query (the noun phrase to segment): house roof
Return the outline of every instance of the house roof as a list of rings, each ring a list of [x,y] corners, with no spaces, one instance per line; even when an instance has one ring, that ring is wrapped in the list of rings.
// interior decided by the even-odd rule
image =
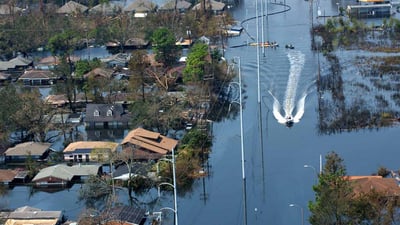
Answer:
[[[4,71],[9,69],[13,69],[19,66],[24,66],[26,67],[31,65],[33,61],[29,59],[20,56],[16,56],[18,57],[12,59],[8,61],[0,61],[0,71]]]
[[[14,12],[18,12],[22,11],[22,9],[18,7],[7,5],[9,4],[1,4],[0,7],[0,15],[8,15],[13,13]]]
[[[131,114],[127,113],[124,109],[122,105],[123,104],[87,104],[86,109],[86,113],[85,122],[111,122],[115,121],[124,122],[129,122],[131,118]],[[107,114],[110,110],[111,114]],[[95,114],[96,111],[96,116]]]
[[[87,78],[92,77],[100,77],[109,79],[111,78],[114,71],[109,69],[101,68],[96,68],[83,75],[83,77],[87,79]]]
[[[389,196],[400,196],[400,189],[399,185],[396,180],[397,179],[391,178],[384,178],[381,176],[349,176],[348,179],[351,182],[355,195],[359,195],[361,194],[370,192],[372,190],[382,193]]]
[[[99,172],[100,165],[79,165],[69,166],[62,164],[52,166],[41,169],[37,175],[32,179],[32,181],[36,181],[47,177],[53,177],[61,179],[66,181],[70,181],[74,176],[82,176],[95,175]]]
[[[1,72],[0,73],[0,80],[6,80],[10,78],[10,74],[5,73]]]
[[[49,104],[56,105],[63,105],[69,102],[68,99],[65,94],[61,94],[57,95],[49,95],[45,98],[45,102]],[[79,93],[76,95],[76,99],[75,102],[86,102],[85,96],[84,93]],[[89,99],[86,101],[90,102],[93,101]]]
[[[133,174],[146,175],[150,168],[147,168],[152,166],[147,163],[142,163],[136,162],[131,164],[131,174]],[[118,177],[127,174],[129,174],[128,167],[126,164],[123,164],[119,166],[115,168],[115,169],[113,172],[113,177]]]
[[[26,224],[33,225],[57,225],[59,221],[58,219],[8,219],[5,223],[5,225],[28,225]]]
[[[225,3],[221,2],[218,2],[214,0],[210,0],[205,2],[205,8],[207,9],[211,8],[211,10],[216,11],[223,11],[225,8]],[[201,8],[201,3],[198,3],[191,9],[196,10],[200,10]]]
[[[54,56],[48,56],[43,58],[38,61],[38,64],[45,65],[58,65],[60,61],[59,58],[60,57]]]
[[[79,3],[78,3],[74,1],[69,1],[57,10],[57,13],[66,14],[78,13],[82,13],[88,10],[88,7]]]
[[[190,8],[192,4],[189,2],[182,0],[178,0],[176,3],[176,8],[179,10],[186,10]],[[175,8],[175,0],[171,0],[169,1],[163,5],[160,9],[165,10],[174,10]]]
[[[139,47],[146,46],[149,44],[149,41],[147,41],[142,38],[137,38],[137,37],[135,38],[131,38],[125,41],[125,46]]]
[[[108,223],[106,224],[110,224],[111,221],[116,221],[127,222],[130,224],[140,224],[141,222],[144,218],[146,212],[144,209],[138,208],[131,206],[119,206],[110,209],[110,213],[111,217]]]
[[[3,182],[3,183],[6,182],[11,182],[15,177],[18,173],[19,172],[15,170],[5,169],[0,169],[0,183]]]
[[[115,151],[119,144],[114,142],[96,141],[77,141],[79,142],[74,142],[69,144],[63,151],[64,153],[69,152],[74,152],[75,150],[82,149],[110,149],[111,151]]]
[[[115,92],[117,93],[112,93],[108,95],[107,94],[107,99],[111,102],[115,104],[117,104],[128,103],[132,101],[132,98],[130,93],[120,92]]]
[[[90,9],[89,8],[89,13],[100,13],[104,14],[109,15],[122,11],[122,9],[123,7],[119,4],[114,3],[110,2],[109,2],[105,4],[99,4]]]
[[[51,144],[49,143],[28,142],[27,142],[23,143],[22,143],[15,146],[7,149],[5,153],[6,156],[11,156],[30,155],[42,155],[50,148]]]
[[[26,224],[41,225],[56,225],[59,220],[61,220],[63,214],[62,211],[43,211],[43,210],[27,206],[25,206],[17,209],[13,212],[12,212],[8,215],[8,219],[5,224],[8,225],[22,225]]]
[[[119,53],[114,55],[113,55],[107,58],[102,58],[101,61],[106,63],[115,62],[119,64],[125,64],[129,61],[130,57],[130,55],[125,53]],[[118,43],[117,45],[119,45]]]
[[[178,142],[177,140],[164,136],[159,133],[146,130],[142,128],[137,128],[137,129],[130,131],[120,144],[125,144],[130,143],[141,147],[150,151],[155,152],[161,154],[166,154],[171,151],[174,147],[175,148]]]
[[[54,73],[50,71],[46,70],[27,70],[29,71],[25,71],[19,78],[19,80],[30,79],[49,79],[53,77],[54,77]]]
[[[156,9],[157,5],[151,1],[149,0],[136,0],[129,5],[123,9],[123,11],[128,12],[148,12],[153,11]]]

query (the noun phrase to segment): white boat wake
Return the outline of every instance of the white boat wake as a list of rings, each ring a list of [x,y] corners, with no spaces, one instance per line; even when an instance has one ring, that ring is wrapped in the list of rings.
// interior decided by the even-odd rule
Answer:
[[[301,72],[304,65],[305,59],[305,55],[299,51],[289,51],[288,56],[290,63],[289,79],[288,80],[283,107],[284,116],[281,112],[282,107],[280,103],[276,97],[269,90],[269,92],[274,99],[273,108],[273,114],[277,121],[290,127],[295,123],[298,123],[304,114],[305,100],[307,96],[307,93],[304,93],[299,99],[296,106],[296,99],[298,83],[300,78]],[[293,115],[294,109],[298,110],[294,116]]]

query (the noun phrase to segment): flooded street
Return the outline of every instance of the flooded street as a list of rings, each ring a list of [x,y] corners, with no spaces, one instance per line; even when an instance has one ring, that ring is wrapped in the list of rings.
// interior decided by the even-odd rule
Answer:
[[[241,141],[240,117],[213,124],[214,141],[210,157],[207,177],[197,180],[190,191],[183,193],[178,191],[178,209],[179,223],[186,225],[220,225],[245,224],[245,214],[249,225],[278,225],[301,224],[301,208],[304,212],[305,224],[309,224],[307,220],[309,213],[307,206],[308,202],[314,200],[312,186],[316,181],[320,164],[320,157],[331,151],[337,152],[344,160],[349,175],[369,175],[377,171],[380,166],[395,170],[399,168],[396,143],[391,141],[398,137],[399,127],[375,129],[340,133],[332,135],[320,135],[318,129],[318,96],[316,88],[318,55],[311,51],[310,18],[310,1],[298,0],[285,0],[291,8],[288,12],[267,16],[264,21],[265,40],[278,42],[280,46],[276,48],[259,49],[259,59],[257,55],[257,48],[253,46],[230,48],[253,40],[257,36],[256,19],[251,19],[241,25],[247,30],[239,36],[228,39],[225,57],[229,61],[240,58],[243,87],[243,123],[245,166],[245,180],[242,176]],[[47,210],[64,210],[69,219],[76,220],[84,204],[76,199],[81,185],[75,185],[70,189],[54,193],[30,192],[28,187],[15,187],[7,197],[1,198],[0,202],[12,209],[26,205]],[[256,16],[255,1],[244,1],[232,11],[234,18],[239,22]],[[153,212],[165,207],[173,207],[173,196],[163,192],[163,197],[147,208]],[[338,15],[337,2],[329,0],[319,0],[318,7],[324,11],[325,15]],[[288,112],[299,117],[297,122],[290,128],[278,122],[276,111],[283,117]],[[269,15],[283,10],[284,6],[269,3],[265,4]],[[163,224],[173,224],[173,213],[166,210]],[[149,202],[157,196],[153,191],[146,196],[137,196],[144,202]],[[258,23],[260,42],[262,35],[261,19]],[[126,193],[121,192],[120,201],[126,201]],[[244,180],[246,188],[246,202],[244,202]],[[285,48],[285,44],[292,44],[294,49]],[[259,111],[261,111],[261,124],[259,118]],[[314,7],[314,16],[318,10]],[[289,207],[292,203],[297,207]],[[304,111],[301,115],[296,113]]]

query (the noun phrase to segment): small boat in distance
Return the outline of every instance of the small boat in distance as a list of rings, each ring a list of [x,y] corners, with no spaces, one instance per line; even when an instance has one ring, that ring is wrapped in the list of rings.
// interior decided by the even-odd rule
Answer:
[[[294,46],[291,44],[287,44],[286,43],[285,48],[290,49],[294,49]]]
[[[261,43],[253,42],[249,43],[250,46],[258,46],[256,45],[263,47],[279,47],[279,44],[276,42],[270,42],[266,41],[268,42],[259,42]]]

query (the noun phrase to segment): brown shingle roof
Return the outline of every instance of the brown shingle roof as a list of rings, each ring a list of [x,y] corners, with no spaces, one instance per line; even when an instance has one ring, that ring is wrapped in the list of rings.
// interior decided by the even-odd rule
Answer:
[[[14,170],[4,169],[0,169],[0,183],[3,182],[11,182],[15,177],[18,173],[18,171]]]
[[[110,149],[111,151],[115,151],[118,146],[118,143],[113,142],[97,141],[77,141],[79,142],[74,142],[68,145],[63,151],[64,152],[72,152],[76,150],[77,149]]]
[[[164,136],[159,133],[146,130],[142,128],[137,128],[137,129],[130,131],[126,137],[125,137],[121,143],[121,144],[125,144],[130,143],[141,147],[142,148],[158,153],[163,154],[165,154],[169,152],[174,148],[175,148],[178,142],[177,140]]]
[[[83,75],[84,78],[93,77],[101,77],[105,78],[110,79],[113,73],[113,71],[108,69],[98,68],[96,68],[91,71]]]
[[[49,57],[45,57],[39,60],[38,64],[49,65],[58,65],[60,61],[58,57],[56,56],[47,56]]]
[[[27,71],[24,71],[26,72],[22,75],[21,75],[19,79],[48,79],[55,76],[54,75],[53,72],[45,70],[31,70]]]
[[[68,99],[65,94],[61,94],[57,95],[49,95],[45,98],[45,102],[49,104],[56,105],[63,105],[69,102]],[[81,102],[86,102],[86,101],[84,94],[85,93],[79,93],[76,95],[76,99],[75,101],[76,103]],[[90,99],[86,100],[89,102],[91,102],[91,100]]]
[[[349,176],[348,179],[351,182],[353,189],[355,195],[359,195],[361,194],[370,192],[372,190],[385,194],[387,196],[400,196],[400,189],[399,185],[395,179],[393,178],[383,178],[380,176]]]

